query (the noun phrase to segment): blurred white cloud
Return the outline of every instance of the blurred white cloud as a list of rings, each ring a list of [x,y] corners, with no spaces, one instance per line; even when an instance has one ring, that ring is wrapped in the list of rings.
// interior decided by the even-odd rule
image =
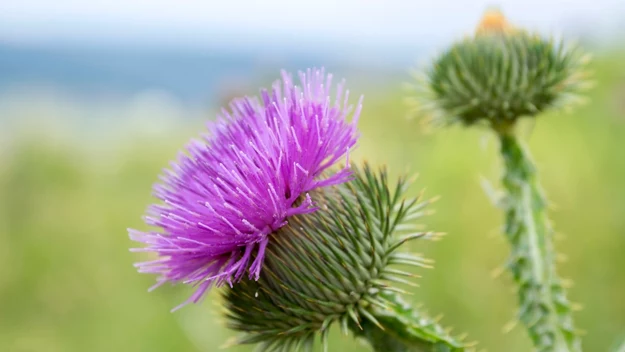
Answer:
[[[200,35],[210,33],[212,41],[219,41],[219,33],[224,32],[263,36],[269,41],[286,38],[323,38],[359,41],[394,41],[401,43],[410,39],[425,42],[432,42],[459,35],[474,25],[487,7],[494,5],[503,9],[513,22],[536,28],[560,31],[578,24],[595,31],[608,33],[621,25],[619,21],[625,14],[625,0],[518,0],[480,1],[446,0],[428,1],[394,0],[324,0],[308,1],[286,0],[239,0],[217,1],[165,0],[101,1],[61,0],[20,0],[0,2],[0,40],[10,41],[58,39],[81,40],[128,40],[193,41]]]

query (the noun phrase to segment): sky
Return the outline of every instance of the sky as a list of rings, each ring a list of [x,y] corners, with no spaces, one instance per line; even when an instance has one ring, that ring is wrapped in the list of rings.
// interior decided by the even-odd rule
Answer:
[[[296,0],[206,0],[202,1],[182,0],[111,0],[101,1],[69,0],[2,0],[0,4],[0,42],[42,42],[60,40],[95,43],[102,42],[187,43],[228,42],[234,35],[269,44],[275,41],[292,41],[302,43],[311,39],[365,43],[375,42],[400,44],[417,41],[429,43],[456,37],[474,26],[486,8],[494,5],[502,9],[514,23],[541,30],[560,32],[577,27],[607,36],[617,30],[624,32],[624,25],[618,21],[625,16],[625,0],[501,0],[497,1],[429,0],[331,0],[300,1]]]

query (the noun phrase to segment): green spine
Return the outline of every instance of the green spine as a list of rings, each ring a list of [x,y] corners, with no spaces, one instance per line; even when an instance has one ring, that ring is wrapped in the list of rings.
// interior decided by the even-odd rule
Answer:
[[[507,196],[503,203],[505,210],[505,234],[511,246],[511,254],[507,265],[518,287],[519,319],[526,327],[537,351],[569,351],[574,352],[581,351],[581,343],[573,325],[572,310],[561,281],[556,274],[553,233],[547,214],[547,202],[539,185],[535,168],[528,151],[513,134],[501,132],[500,136],[501,150],[505,167],[503,183]]]
[[[386,310],[375,309],[372,314],[384,329],[379,328],[369,321],[361,323],[362,329],[352,325],[352,330],[356,336],[366,339],[375,351],[383,352],[460,352],[472,350],[472,344],[463,343],[461,338],[457,338],[450,335],[448,330],[443,329],[436,320],[431,318],[421,311],[404,302],[398,294],[386,294],[382,296],[385,302],[389,302],[390,309]]]
[[[589,57],[578,47],[520,29],[508,32],[478,34],[457,42],[441,54],[427,70],[416,75],[417,84],[409,86],[417,95],[407,99],[414,111],[434,123],[444,125],[458,122],[466,125],[512,123],[522,117],[534,117],[550,109],[567,107],[582,101],[579,93],[589,87],[587,68]]]
[[[424,208],[431,202],[417,198],[405,199],[404,195],[409,183],[404,179],[399,180],[394,190],[389,189],[386,172],[375,173],[367,165],[362,169],[354,168],[354,180],[342,185],[318,191],[310,194],[320,208],[316,212],[290,218],[289,224],[275,234],[269,244],[261,276],[258,281],[243,280],[224,292],[229,327],[242,333],[237,343],[256,343],[261,351],[310,351],[318,335],[327,349],[327,335],[330,324],[337,323],[345,335],[350,331],[367,340],[377,352],[415,352],[469,351],[469,347],[454,337],[423,313],[403,303],[398,296],[403,290],[394,287],[393,283],[413,284],[402,277],[413,278],[413,273],[397,270],[395,266],[429,267],[428,261],[416,255],[401,252],[406,242],[414,239],[434,237],[432,232],[417,232],[411,221],[424,215]]]

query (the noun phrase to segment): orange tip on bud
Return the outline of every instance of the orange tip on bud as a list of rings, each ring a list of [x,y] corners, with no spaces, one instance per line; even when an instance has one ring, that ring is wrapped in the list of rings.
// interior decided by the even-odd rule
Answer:
[[[476,29],[476,34],[492,34],[507,33],[513,31],[513,26],[508,22],[506,18],[500,10],[496,9],[488,9],[483,16],[481,20]]]

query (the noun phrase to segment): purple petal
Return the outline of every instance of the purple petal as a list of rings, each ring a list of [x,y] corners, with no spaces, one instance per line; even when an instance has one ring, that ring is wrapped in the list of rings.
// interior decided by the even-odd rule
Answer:
[[[129,229],[131,240],[144,243],[147,247],[133,250],[155,252],[159,259],[138,264],[139,271],[159,274],[156,287],[166,282],[193,284],[197,291],[183,304],[199,301],[211,287],[238,282],[247,271],[249,278],[258,279],[271,234],[287,223],[287,217],[317,210],[307,193],[313,189],[330,186],[348,181],[351,175],[348,165],[326,178],[320,178],[324,171],[346,157],[348,151],[355,146],[358,136],[356,125],[361,109],[361,100],[355,110],[347,104],[348,93],[341,83],[337,88],[334,101],[330,97],[332,75],[326,75],[323,69],[310,69],[299,73],[300,85],[295,85],[291,76],[282,71],[282,81],[275,82],[270,91],[262,90],[259,98],[236,98],[230,105],[230,111],[222,110],[216,121],[208,124],[209,133],[198,140],[192,140],[171,166],[163,172],[154,188],[154,195],[163,202],[149,207],[145,221],[148,225],[156,226],[159,230],[146,232]],[[303,197],[303,202],[296,207],[295,202]]]

